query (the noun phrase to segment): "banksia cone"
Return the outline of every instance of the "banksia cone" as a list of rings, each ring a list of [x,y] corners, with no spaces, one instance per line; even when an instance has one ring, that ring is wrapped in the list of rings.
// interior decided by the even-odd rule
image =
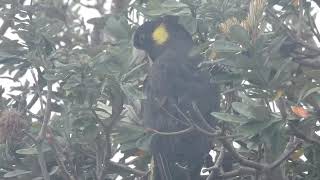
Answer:
[[[0,112],[0,145],[1,143],[5,143],[8,141],[12,142],[13,141],[18,141],[22,136],[22,131],[25,127],[26,129],[26,122],[22,117],[20,113],[14,110],[2,110],[4,111]]]

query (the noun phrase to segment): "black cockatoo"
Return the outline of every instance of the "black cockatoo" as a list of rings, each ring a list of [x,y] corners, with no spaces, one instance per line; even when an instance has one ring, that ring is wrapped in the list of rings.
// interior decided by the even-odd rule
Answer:
[[[174,16],[165,16],[155,20],[144,22],[136,31],[133,38],[133,44],[135,48],[143,50],[148,54],[152,61],[152,63],[148,71],[147,78],[144,84],[144,93],[146,98],[143,102],[143,114],[144,125],[148,128],[163,132],[177,132],[176,135],[168,135],[158,134],[154,135],[150,147],[155,162],[156,170],[155,180],[196,180],[200,178],[200,171],[203,165],[204,159],[210,150],[212,139],[194,128],[186,133],[179,132],[196,125],[201,128],[206,129],[209,123],[213,128],[216,122],[210,113],[219,110],[220,100],[220,96],[217,86],[211,83],[209,73],[200,70],[196,67],[202,60],[201,55],[189,55],[194,46],[193,38],[188,31],[178,22],[178,18]],[[204,118],[199,118],[199,114],[194,110],[199,109]],[[205,124],[203,119],[207,121]]]

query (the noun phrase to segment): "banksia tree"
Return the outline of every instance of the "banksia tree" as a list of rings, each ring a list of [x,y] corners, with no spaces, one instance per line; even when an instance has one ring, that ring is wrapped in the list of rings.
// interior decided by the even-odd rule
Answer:
[[[124,0],[111,2],[103,0],[92,1],[64,0],[0,1],[1,14],[0,39],[0,77],[1,84],[0,115],[0,179],[35,179],[72,180],[141,179],[151,177],[152,158],[148,149],[150,141],[155,133],[161,133],[143,127],[141,119],[141,101],[145,98],[142,92],[143,82],[149,66],[148,61],[142,54],[132,49],[131,39],[135,30],[143,21],[165,15],[179,15],[179,21],[192,35],[197,45],[194,51],[203,55],[206,60],[199,65],[199,69],[211,72],[212,81],[219,85],[221,90],[221,112],[211,113],[220,123],[215,132],[203,132],[213,136],[216,155],[213,167],[204,170],[203,179],[283,179],[320,179],[319,132],[319,80],[320,56],[319,43],[320,39],[319,25],[316,20],[320,2],[315,0],[191,0],[142,0],[130,1]],[[228,157],[232,156],[233,170],[229,172],[221,172],[221,159]],[[96,16],[88,18],[89,10]]]

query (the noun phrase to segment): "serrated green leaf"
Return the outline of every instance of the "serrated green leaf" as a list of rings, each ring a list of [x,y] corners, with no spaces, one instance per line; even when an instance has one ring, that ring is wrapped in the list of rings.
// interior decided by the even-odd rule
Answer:
[[[305,74],[310,77],[314,78],[318,80],[320,80],[320,70],[311,70],[307,71],[304,71]]]
[[[122,82],[127,81],[130,79],[136,78],[138,73],[139,75],[147,63],[145,62],[144,62],[140,64],[131,69],[131,70],[122,76],[121,80]]]
[[[262,140],[266,143],[270,144],[271,152],[271,156],[272,160],[275,160],[283,151],[285,149],[288,138],[288,137],[284,128],[284,122],[280,119],[276,120],[268,127],[266,128],[262,131]]]
[[[58,62],[54,62],[55,65],[57,69],[57,71],[66,72],[71,71],[75,71],[81,67],[80,61],[79,63],[74,63],[64,64],[57,61]]]
[[[269,86],[271,86],[271,87],[284,83],[282,82],[290,78],[291,76],[291,74],[284,71],[286,67],[287,68],[289,63],[290,63],[292,62],[288,59],[283,59],[285,60],[281,60],[285,62],[279,67],[277,67],[277,71],[275,75],[274,75],[272,80],[269,82]]]
[[[33,180],[43,180],[45,178],[41,177],[37,177],[35,178],[31,179]]]
[[[59,166],[53,166],[50,171],[49,174],[50,176],[53,175],[58,172],[59,168]]]
[[[254,120],[265,121],[270,119],[270,114],[268,110],[265,106],[258,106],[256,105],[254,106],[243,103],[237,102],[233,102],[232,105],[233,109],[235,110],[242,115]]]
[[[243,50],[240,46],[240,45],[234,43],[229,41],[223,40],[218,40],[213,43],[212,50],[216,52],[229,52],[233,53],[240,52],[242,50]]]
[[[207,43],[203,43],[195,47],[189,52],[189,56],[194,56],[198,54],[202,54],[200,53],[204,52],[204,50],[208,49],[210,44],[212,43],[210,42],[205,42]]]
[[[142,128],[137,126],[126,124],[119,124],[118,131],[118,132],[113,134],[113,138],[115,142],[122,144],[132,141],[136,142],[136,140],[137,140],[145,134],[145,130]]]
[[[145,98],[142,91],[137,88],[137,85],[130,83],[124,83],[126,84],[122,84],[121,87],[122,90],[127,97],[132,100],[140,100]]]
[[[129,141],[131,142],[127,142],[120,145],[120,150],[123,152],[129,151],[137,148],[136,143],[136,141]]]
[[[26,74],[28,69],[18,69],[20,70],[16,72],[13,78],[13,79],[17,80]]]
[[[308,90],[300,97],[298,101],[300,101],[304,99],[313,93],[318,92],[320,92],[320,87],[315,87],[313,88],[312,88]]]
[[[86,141],[89,142],[93,142],[96,137],[97,137],[98,133],[99,133],[98,128],[96,125],[97,124],[92,123],[91,124],[85,127],[83,131],[83,135]]]
[[[168,8],[187,8],[189,7],[185,4],[174,0],[167,0],[163,2],[162,5],[163,7]]]
[[[108,18],[105,26],[105,30],[110,33],[113,37],[119,40],[120,39],[128,39],[129,37],[129,33],[128,31],[129,27],[127,23],[122,18],[118,19],[116,17],[112,16]]]
[[[137,148],[138,148],[144,151],[150,152],[150,145],[152,141],[153,137],[157,134],[146,134],[146,135],[138,139],[138,141],[136,143]]]
[[[76,87],[80,85],[81,83],[81,78],[79,76],[73,75],[75,76],[71,76],[71,78],[69,78],[67,82],[64,84],[63,89],[68,90]]]
[[[249,34],[242,26],[238,25],[233,25],[232,27],[231,25],[230,32],[231,39],[232,39],[237,42],[246,47],[247,49],[250,45],[250,39]]]
[[[252,137],[259,134],[265,129],[270,126],[273,122],[271,121],[251,121],[249,122],[248,122],[239,126],[238,128],[241,135],[246,135],[244,136]]]
[[[54,82],[62,79],[64,77],[62,77],[58,75],[55,75],[47,73],[43,75],[44,79],[46,79],[46,80]]]
[[[49,172],[50,177],[51,176],[58,172],[59,168],[58,166],[54,166],[50,169],[52,170]],[[41,177],[36,177],[31,180],[42,180],[45,178]]]
[[[231,57],[222,59],[219,63],[220,64],[228,66],[230,66],[234,67],[238,69],[253,69],[254,67],[254,63],[252,63],[252,59],[248,57],[243,55],[238,54],[235,56]],[[243,79],[246,77],[242,77]]]
[[[31,172],[33,171],[29,171],[17,169],[16,170],[8,172],[2,176],[6,178],[11,178],[24,175],[29,174],[33,173]]]
[[[270,44],[271,49],[270,54],[274,54],[279,53],[280,49],[282,45],[285,41],[287,39],[286,35],[285,37],[281,36],[278,37],[275,38],[275,40],[274,38]]]
[[[219,119],[220,120],[228,122],[237,123],[237,124],[242,123],[244,123],[248,121],[248,119],[240,117],[239,116],[233,115],[226,113],[216,112],[212,112],[211,115]]]
[[[29,155],[34,155],[38,154],[38,152],[36,148],[30,147],[32,148],[28,148],[16,150],[17,155],[18,154]]]
[[[112,112],[112,107],[108,105],[101,102],[98,102],[97,107],[95,110],[95,111],[97,114],[99,118],[104,119],[108,119],[110,116]]]

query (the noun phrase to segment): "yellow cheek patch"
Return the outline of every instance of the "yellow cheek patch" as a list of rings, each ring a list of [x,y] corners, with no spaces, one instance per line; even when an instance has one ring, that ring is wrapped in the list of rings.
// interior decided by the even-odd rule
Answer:
[[[167,29],[164,24],[161,24],[157,27],[156,27],[152,34],[152,37],[156,44],[161,45],[165,43],[168,39],[169,38],[169,34],[167,30]]]

